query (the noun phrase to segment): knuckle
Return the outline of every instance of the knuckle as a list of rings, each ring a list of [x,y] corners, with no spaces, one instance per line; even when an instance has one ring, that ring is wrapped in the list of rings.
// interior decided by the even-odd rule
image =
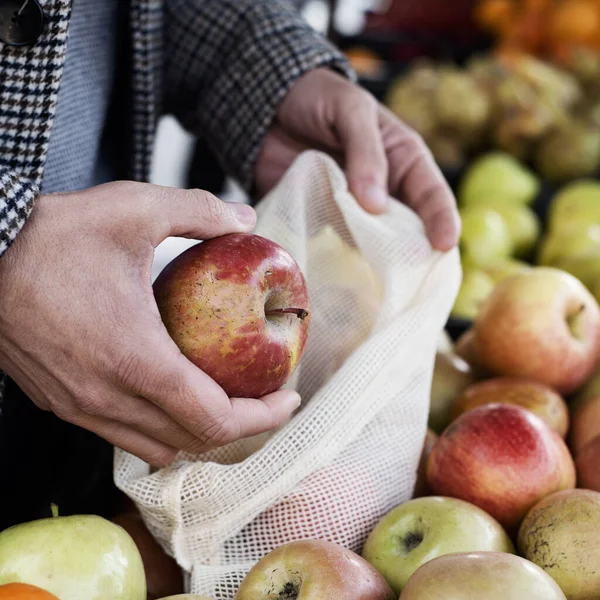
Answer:
[[[156,448],[145,452],[141,458],[146,462],[152,466],[158,468],[164,467],[173,461],[177,454],[176,449],[160,448]]]
[[[97,396],[89,395],[84,395],[76,398],[75,401],[77,409],[81,412],[88,416],[103,416],[107,408],[106,403],[103,399]]]
[[[138,353],[134,352],[130,352],[123,355],[117,362],[115,367],[114,376],[118,384],[127,389],[139,393],[141,392],[148,375],[145,366]]]
[[[225,220],[229,216],[227,207],[223,202],[211,194],[201,190],[194,190],[195,199],[200,213],[200,218],[204,221],[213,224],[218,224]]]
[[[240,437],[239,427],[235,426],[228,417],[228,415],[222,415],[213,417],[205,423],[203,433],[199,440],[200,444],[205,447],[220,447],[230,443],[236,440]]]

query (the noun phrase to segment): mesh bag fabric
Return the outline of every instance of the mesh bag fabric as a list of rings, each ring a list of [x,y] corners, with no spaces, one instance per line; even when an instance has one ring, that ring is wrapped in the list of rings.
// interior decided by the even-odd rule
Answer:
[[[358,552],[377,520],[393,507],[411,497],[427,423],[431,378],[437,342],[457,293],[461,276],[458,252],[441,253],[431,250],[419,217],[396,201],[385,216],[368,216],[349,193],[345,177],[336,163],[322,153],[306,152],[295,162],[277,187],[259,203],[256,233],[283,245],[297,260],[305,275],[311,299],[312,319],[309,340],[303,360],[288,385],[301,392],[303,404],[289,421],[273,433],[231,444],[198,457],[184,456],[168,467],[154,472],[145,462],[117,449],[114,474],[117,485],[136,502],[150,531],[186,572],[188,591],[221,600],[231,600],[247,572],[261,557],[279,545],[302,538],[318,538],[333,541]]]

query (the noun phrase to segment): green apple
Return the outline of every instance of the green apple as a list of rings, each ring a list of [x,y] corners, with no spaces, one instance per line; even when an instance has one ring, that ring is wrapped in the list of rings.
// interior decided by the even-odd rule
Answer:
[[[386,579],[396,594],[400,593],[413,573],[426,562],[442,555],[460,552],[482,551],[514,553],[515,549],[508,535],[497,521],[477,506],[458,499],[435,496],[429,496],[408,501],[395,508],[381,519],[367,538],[362,554]]]
[[[549,232],[542,240],[538,250],[537,263],[543,266],[554,266],[558,260],[583,256],[600,254],[600,225],[582,225],[580,224],[558,230],[555,232]]]
[[[554,266],[567,272],[578,278],[585,286],[593,292],[596,284],[600,279],[600,243],[598,247],[598,252],[589,255],[560,258],[555,261]]]
[[[491,294],[495,286],[494,280],[482,270],[474,268],[468,268],[464,270],[461,285],[451,312],[451,316],[468,319],[475,319],[485,301]]]
[[[538,194],[540,187],[540,181],[533,173],[508,153],[494,151],[483,155],[472,163],[460,183],[457,194],[459,203],[464,206],[484,203],[490,198],[501,199],[514,204],[530,204]]]
[[[93,514],[42,519],[14,526],[0,532],[0,585],[11,582],[23,582],[40,587],[54,594],[62,600],[146,600],[146,579],[141,556],[133,540],[122,527]]]
[[[491,277],[495,284],[513,275],[519,274],[532,268],[531,264],[515,259],[510,258],[506,259],[500,259],[485,266],[484,269],[485,273]]]
[[[549,230],[555,232],[565,228],[570,228],[574,225],[581,225],[600,224],[600,182],[595,180],[586,178],[578,180],[562,188],[552,199],[548,215],[548,224]]]
[[[518,537],[518,546],[522,555],[542,568],[557,582],[569,600],[597,600],[600,596],[600,493],[590,490],[574,489],[554,493],[544,498],[530,510],[520,526]]]
[[[498,212],[484,205],[468,206],[460,210],[462,228],[460,242],[461,254],[467,265],[481,266],[501,258],[509,257],[513,250],[510,232],[507,224]]]
[[[514,255],[518,257],[525,257],[532,251],[540,235],[541,226],[538,217],[532,209],[525,205],[515,204],[502,199],[491,198],[483,202],[483,205],[495,210],[504,220],[508,228],[513,247]]]
[[[516,555],[492,552],[476,552],[445,555],[426,563],[411,577],[399,600],[566,600],[565,596],[555,581],[536,565]]]
[[[430,399],[430,405],[428,426],[436,433],[440,434],[450,421],[450,416],[454,402],[462,393],[466,389],[477,380],[469,364],[456,354],[451,353],[437,352],[436,355],[432,380]]]

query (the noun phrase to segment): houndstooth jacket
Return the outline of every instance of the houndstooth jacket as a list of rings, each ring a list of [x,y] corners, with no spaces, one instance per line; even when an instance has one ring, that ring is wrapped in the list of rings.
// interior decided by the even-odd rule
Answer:
[[[275,114],[276,108],[295,80],[307,71],[322,66],[330,66],[349,74],[343,57],[305,23],[287,0],[130,0],[132,115],[129,175],[132,180],[148,180],[157,118],[164,113],[174,114],[187,129],[207,140],[227,171],[247,189],[251,187],[253,166],[265,133]],[[72,0],[44,0],[45,27],[42,35],[33,46],[15,47],[0,43],[0,259],[23,227],[33,207],[40,188],[65,57]],[[0,376],[0,405],[2,394],[2,381]]]

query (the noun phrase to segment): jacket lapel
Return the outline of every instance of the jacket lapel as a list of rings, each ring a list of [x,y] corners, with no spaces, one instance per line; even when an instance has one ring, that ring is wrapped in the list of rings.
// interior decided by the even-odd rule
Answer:
[[[39,39],[31,46],[16,47],[0,43],[0,167],[9,170],[39,186],[42,180],[43,173],[66,53],[67,34],[71,11],[71,0],[53,0],[44,3],[45,24],[43,32]]]
[[[132,176],[135,180],[147,181],[150,176],[152,154],[156,124],[160,111],[158,100],[161,96],[160,92],[161,84],[163,18],[163,0],[131,0],[132,59],[133,63],[132,84],[133,90],[133,165]]]

